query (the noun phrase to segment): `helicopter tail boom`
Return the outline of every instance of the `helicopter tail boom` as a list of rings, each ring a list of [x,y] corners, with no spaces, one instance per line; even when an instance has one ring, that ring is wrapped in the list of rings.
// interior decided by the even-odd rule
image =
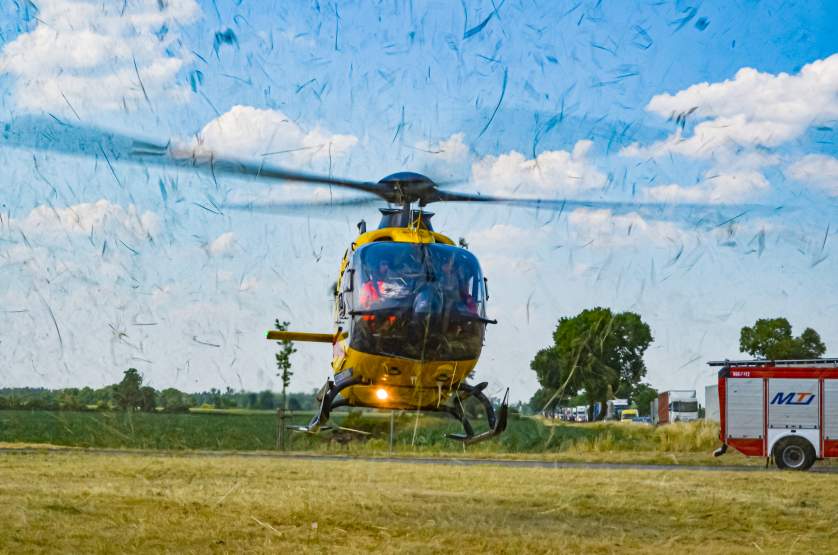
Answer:
[[[300,332],[271,330],[266,333],[267,340],[290,341],[319,342],[334,344],[338,338],[338,334]]]

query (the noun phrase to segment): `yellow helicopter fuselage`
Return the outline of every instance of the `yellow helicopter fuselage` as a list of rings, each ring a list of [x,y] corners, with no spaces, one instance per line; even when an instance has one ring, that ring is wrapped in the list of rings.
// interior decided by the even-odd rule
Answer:
[[[482,327],[479,338],[479,345],[450,358],[444,356],[447,348],[428,354],[420,349],[411,355],[393,356],[378,349],[360,348],[353,344],[351,333],[356,333],[340,325],[353,317],[346,309],[351,304],[350,297],[357,293],[358,280],[351,263],[355,252],[368,245],[386,243],[417,245],[444,245],[446,251],[465,251],[444,235],[418,226],[405,227],[386,227],[363,233],[352,243],[342,260],[335,292],[335,321],[339,324],[334,334],[315,334],[274,331],[268,332],[268,339],[325,342],[333,344],[332,368],[335,383],[351,378],[362,383],[343,389],[340,394],[349,406],[362,406],[386,409],[420,409],[437,407],[444,403],[474,369],[482,346]],[[360,318],[375,318],[375,316],[363,316]],[[443,343],[449,338],[442,337]],[[481,279],[480,288],[484,286]]]

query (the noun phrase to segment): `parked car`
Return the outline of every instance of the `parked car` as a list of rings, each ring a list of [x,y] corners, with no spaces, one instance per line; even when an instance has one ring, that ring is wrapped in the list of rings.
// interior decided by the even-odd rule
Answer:
[[[639,417],[639,413],[637,409],[627,409],[622,410],[620,418],[620,422],[630,422]]]

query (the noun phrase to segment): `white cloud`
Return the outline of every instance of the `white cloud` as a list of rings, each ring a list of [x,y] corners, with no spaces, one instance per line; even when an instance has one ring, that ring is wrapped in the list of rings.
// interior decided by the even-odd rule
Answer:
[[[91,0],[44,0],[38,3],[38,25],[30,32],[22,34],[4,47],[0,60],[0,73],[9,73],[15,77],[14,98],[18,107],[28,110],[46,110],[67,115],[74,113],[86,114],[137,108],[149,102],[153,105],[158,99],[185,100],[189,92],[174,81],[187,60],[187,53],[180,51],[177,25],[193,22],[201,12],[195,0],[133,0],[129,2],[95,2]]]
[[[12,224],[28,234],[37,233],[46,234],[65,233],[91,235],[95,233],[109,233],[130,234],[137,238],[155,237],[160,231],[160,218],[153,212],[141,212],[132,204],[126,208],[103,199],[93,203],[84,203],[61,208],[43,205],[34,208],[24,219],[12,220]]]
[[[568,215],[568,221],[571,227],[571,234],[578,241],[582,243],[593,241],[594,246],[607,247],[634,245],[649,246],[666,246],[682,242],[686,234],[682,228],[672,222],[648,220],[636,213],[616,215],[609,210],[576,209]]]
[[[824,155],[817,155],[813,154],[806,156],[794,163],[788,168],[788,172],[791,177],[798,181],[814,185],[828,194],[832,196],[838,196],[838,158]]]
[[[450,163],[458,163],[467,159],[470,150],[468,145],[464,141],[465,134],[461,132],[453,134],[446,139],[433,143],[430,141],[420,141],[415,144],[415,148],[432,155],[434,160]]]
[[[435,140],[430,138],[414,142],[411,155],[406,161],[414,168],[438,181],[461,180],[468,174],[472,158],[470,148],[465,141],[465,133],[459,132],[451,135],[449,137]]]
[[[710,169],[704,172],[699,182],[692,186],[685,186],[675,183],[646,188],[642,193],[645,199],[654,202],[679,203],[702,203],[717,204],[749,201],[770,189],[769,183],[762,172],[762,168],[779,164],[781,159],[776,155],[756,151],[746,152],[724,152],[719,153]]]
[[[547,231],[543,228],[530,229],[508,224],[495,224],[488,228],[475,230],[469,233],[467,237],[470,248],[480,251],[494,251],[498,249],[511,248],[515,250],[532,247],[542,243],[547,237]]]
[[[221,116],[209,122],[191,143],[176,146],[175,156],[208,157],[215,153],[221,153],[227,156],[250,157],[262,157],[269,163],[297,165],[344,156],[359,140],[353,135],[333,134],[319,127],[306,131],[280,111],[237,105]]]
[[[233,249],[236,244],[236,238],[234,232],[225,232],[219,236],[209,244],[208,249],[209,253],[214,256],[222,256],[233,257]]]
[[[760,72],[752,68],[741,68],[733,79],[718,83],[703,83],[694,85],[673,95],[663,94],[653,97],[645,109],[665,117],[684,117],[705,119],[696,125],[691,135],[685,137],[680,130],[665,140],[648,146],[634,144],[622,150],[621,154],[634,157],[659,157],[672,153],[697,158],[710,158],[722,151],[738,148],[762,146],[775,147],[800,136],[813,124],[838,117],[838,53],[827,58],[805,65],[798,74],[790,75],[786,73],[773,74]]]
[[[750,199],[760,192],[769,190],[769,182],[759,171],[743,169],[738,171],[707,172],[699,185],[686,187],[676,184],[672,184],[652,187],[645,189],[644,196],[650,201],[670,203],[717,203],[742,202]]]
[[[552,197],[574,196],[580,193],[602,188],[606,182],[606,176],[590,163],[586,156],[592,145],[591,141],[581,139],[574,147],[572,152],[562,150],[543,152],[534,159],[528,159],[521,153],[514,151],[498,156],[488,156],[474,162],[472,166],[472,182],[486,193],[504,195],[546,195]]]
[[[476,252],[495,252],[511,254],[512,258],[553,243],[563,243],[568,239],[579,246],[593,242],[594,247],[636,246],[666,246],[682,242],[687,235],[686,231],[676,223],[658,220],[649,220],[636,213],[616,214],[607,209],[580,209],[572,210],[567,216],[567,234],[562,233],[555,227],[528,228],[510,224],[495,224],[488,228],[475,230],[468,234],[469,247]]]

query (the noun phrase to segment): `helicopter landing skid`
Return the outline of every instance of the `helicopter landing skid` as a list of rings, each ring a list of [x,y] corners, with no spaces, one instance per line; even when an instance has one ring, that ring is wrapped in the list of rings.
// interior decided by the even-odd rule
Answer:
[[[446,434],[446,438],[471,444],[497,436],[505,430],[507,425],[509,392],[508,387],[497,413],[491,401],[483,392],[489,383],[483,382],[474,386],[462,382],[453,397],[454,406],[445,405],[421,410],[446,413],[457,419],[463,426],[464,433]],[[365,385],[369,383],[360,378],[351,377],[333,382],[330,378],[317,395],[321,407],[317,414],[305,426],[290,425],[286,428],[293,431],[315,434],[319,432],[342,428],[338,426],[325,425],[333,409],[350,405],[346,398],[337,398],[338,394],[345,389],[358,385]],[[489,427],[487,431],[475,435],[471,424],[463,410],[463,401],[472,396],[479,401],[485,410]],[[373,405],[368,408],[381,408]],[[365,406],[352,404],[352,406]]]
[[[350,377],[347,379],[340,380],[333,382],[330,378],[320,391],[317,396],[321,403],[318,413],[304,426],[298,426],[294,425],[286,426],[289,430],[314,434],[320,431],[331,430],[333,426],[324,426],[328,420],[332,409],[346,404],[344,399],[336,399],[337,395],[346,388],[358,385],[362,385],[366,383],[363,379],[359,378]]]
[[[456,404],[452,407],[441,407],[444,411],[458,419],[463,424],[464,434],[446,434],[447,438],[469,444],[476,443],[496,436],[505,431],[507,425],[509,392],[508,387],[497,413],[496,413],[491,401],[483,392],[488,383],[483,382],[475,386],[463,383],[459,387],[458,392],[454,398]],[[485,410],[489,427],[487,431],[475,435],[472,426],[463,411],[462,402],[469,397],[473,397],[479,401]]]

